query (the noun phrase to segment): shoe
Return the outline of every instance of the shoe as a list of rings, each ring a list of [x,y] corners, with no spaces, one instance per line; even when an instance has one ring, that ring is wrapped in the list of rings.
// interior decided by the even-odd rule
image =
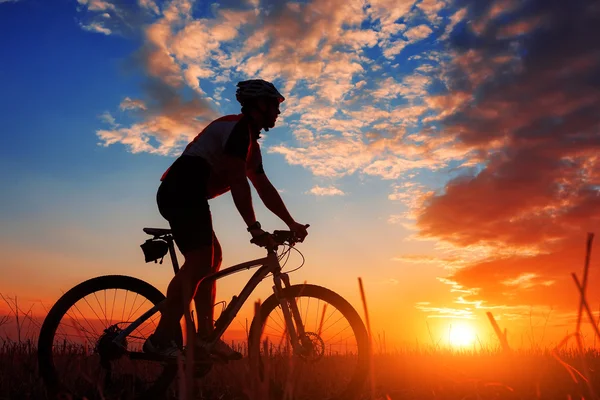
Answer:
[[[154,335],[150,335],[146,340],[143,345],[142,349],[144,353],[146,353],[166,357],[171,357],[175,358],[181,354],[181,351],[174,341],[170,341],[169,345],[159,345],[154,342]]]
[[[234,350],[222,340],[220,338],[212,347],[211,354],[216,355],[227,360],[239,360],[243,358],[243,355],[239,352]]]

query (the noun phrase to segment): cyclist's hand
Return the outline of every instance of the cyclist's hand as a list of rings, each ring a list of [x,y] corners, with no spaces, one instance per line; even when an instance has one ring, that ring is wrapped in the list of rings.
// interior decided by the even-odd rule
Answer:
[[[309,225],[302,224],[295,222],[292,223],[288,225],[291,231],[294,232],[299,242],[303,242],[303,241],[308,234],[307,229]]]
[[[277,244],[270,233],[266,232],[259,228],[258,229],[254,229],[250,231],[252,238],[252,242],[258,246],[263,247],[269,248],[273,248],[277,246]]]

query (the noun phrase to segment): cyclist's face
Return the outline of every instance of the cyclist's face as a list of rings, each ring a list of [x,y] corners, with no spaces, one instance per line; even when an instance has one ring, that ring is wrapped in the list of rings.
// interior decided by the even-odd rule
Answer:
[[[270,98],[264,100],[264,111],[265,125],[270,128],[274,127],[277,117],[280,113],[279,104],[280,106],[279,100]]]

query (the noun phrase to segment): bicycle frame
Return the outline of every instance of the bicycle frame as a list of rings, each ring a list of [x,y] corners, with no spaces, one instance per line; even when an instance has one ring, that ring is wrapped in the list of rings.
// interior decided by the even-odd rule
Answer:
[[[266,257],[241,263],[208,275],[199,282],[199,291],[203,285],[210,285],[217,280],[245,269],[260,267],[249,280],[238,296],[234,296],[229,304],[221,314],[215,323],[215,328],[211,334],[201,342],[200,346],[208,350],[217,342],[236,316],[242,306],[257,286],[269,273],[273,274],[274,285],[273,290],[280,303],[293,348],[296,353],[302,348],[297,338],[304,336],[304,327],[297,305],[294,301],[288,303],[281,295],[283,289],[290,286],[289,275],[282,273],[277,255],[274,250],[269,250]],[[130,324],[113,339],[114,343],[121,345],[124,339],[145,321],[157,312],[164,304],[164,300],[150,309]],[[168,235],[161,238],[167,241],[175,274],[179,269],[172,236]],[[296,323],[295,327],[292,318]]]

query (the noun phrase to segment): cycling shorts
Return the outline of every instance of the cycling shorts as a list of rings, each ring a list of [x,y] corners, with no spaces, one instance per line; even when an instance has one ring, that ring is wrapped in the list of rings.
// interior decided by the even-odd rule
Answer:
[[[208,202],[207,183],[210,170],[209,164],[200,157],[188,157],[182,156],[174,162],[167,177],[162,182],[157,193],[157,203],[160,214],[169,222],[175,242],[182,254],[207,246],[213,246],[213,231],[211,214]]]

